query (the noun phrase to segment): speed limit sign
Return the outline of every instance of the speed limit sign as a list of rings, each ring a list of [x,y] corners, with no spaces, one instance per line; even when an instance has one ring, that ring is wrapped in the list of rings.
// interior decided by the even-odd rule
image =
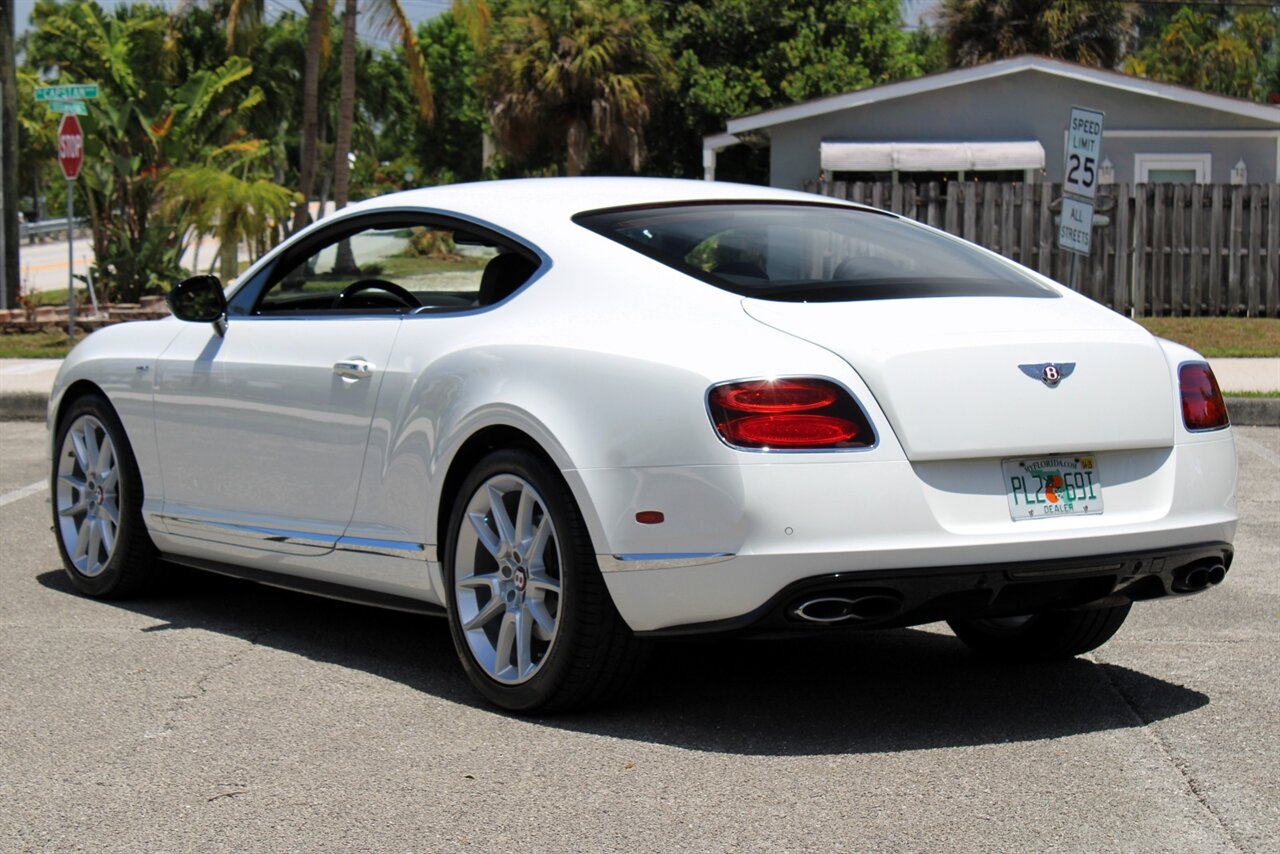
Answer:
[[[1104,113],[1079,107],[1072,107],[1067,133],[1065,172],[1063,193],[1091,200],[1096,197]]]

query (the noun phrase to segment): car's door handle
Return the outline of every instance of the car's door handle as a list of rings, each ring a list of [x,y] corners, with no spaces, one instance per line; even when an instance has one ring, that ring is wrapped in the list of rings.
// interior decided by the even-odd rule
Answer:
[[[333,373],[346,379],[361,379],[370,377],[375,367],[369,362],[362,359],[352,359],[336,362],[333,366]]]

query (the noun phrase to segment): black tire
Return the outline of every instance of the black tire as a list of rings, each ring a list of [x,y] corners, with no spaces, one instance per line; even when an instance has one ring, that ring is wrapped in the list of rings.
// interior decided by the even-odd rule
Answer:
[[[140,595],[153,586],[159,557],[141,516],[143,493],[141,477],[126,434],[112,406],[100,394],[88,394],[75,399],[61,415],[57,428],[50,479],[53,530],[64,568],[75,587],[84,594],[96,598],[122,598]],[[75,488],[69,480],[60,482],[60,472],[83,482],[90,480],[80,463],[74,443],[67,437],[74,426],[83,434],[84,427],[94,427],[95,436],[104,435],[110,441],[113,451],[115,477],[102,489]],[[100,545],[93,557],[81,556],[79,565],[68,552],[76,548],[78,532],[95,523],[89,512],[101,514],[109,520],[111,510],[115,510],[114,537],[110,548]],[[94,499],[92,507],[63,515],[59,508],[78,497],[82,502]]]
[[[948,624],[957,637],[976,653],[988,657],[1011,661],[1040,661],[1070,658],[1094,650],[1109,640],[1120,628],[1128,615],[1131,605],[1125,604],[1120,606],[1068,611],[1047,611],[1021,617],[999,618],[968,618],[948,619]]]
[[[524,713],[551,713],[596,705],[618,696],[630,683],[647,658],[648,644],[635,637],[618,613],[605,586],[586,527],[571,492],[557,470],[537,454],[525,449],[507,449],[493,453],[481,460],[463,482],[451,512],[443,558],[450,629],[459,658],[470,681],[485,698],[504,709]],[[500,491],[519,482],[532,489],[530,519],[550,519],[552,544],[543,548],[540,561],[527,556],[507,560],[529,566],[505,564],[473,533],[467,507],[483,501],[491,486]],[[539,640],[536,620],[528,645],[538,657],[531,675],[521,675],[516,649],[509,648],[503,658],[499,636],[506,622],[516,618],[515,612],[535,605],[554,622],[554,631]],[[464,630],[462,610],[477,620],[489,606],[498,609],[477,626]],[[466,578],[484,579],[471,586],[457,587],[460,551]],[[557,583],[557,592],[542,592],[543,600],[533,600],[542,584]],[[522,494],[504,493],[503,501],[517,503]],[[492,512],[481,521],[497,531]],[[514,531],[519,525],[518,513],[508,512]],[[477,657],[491,654],[494,660],[487,666]]]

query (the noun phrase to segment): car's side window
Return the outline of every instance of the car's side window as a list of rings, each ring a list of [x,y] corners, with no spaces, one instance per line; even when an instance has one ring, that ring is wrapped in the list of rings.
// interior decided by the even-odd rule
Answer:
[[[428,221],[419,216],[390,221],[384,215],[367,227],[334,231],[316,242],[305,243],[278,264],[257,302],[254,313],[262,315],[329,313],[407,313],[417,311],[462,311],[493,301],[484,282],[503,268],[515,267],[506,256],[514,254],[490,237],[451,224]],[[526,261],[518,274],[522,283],[537,266]]]

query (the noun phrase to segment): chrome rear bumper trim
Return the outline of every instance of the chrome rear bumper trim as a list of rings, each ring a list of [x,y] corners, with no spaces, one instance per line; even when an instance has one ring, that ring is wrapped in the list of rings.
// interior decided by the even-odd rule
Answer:
[[[733,559],[736,555],[728,553],[639,553],[629,554],[596,555],[602,572],[683,568],[717,563]]]

